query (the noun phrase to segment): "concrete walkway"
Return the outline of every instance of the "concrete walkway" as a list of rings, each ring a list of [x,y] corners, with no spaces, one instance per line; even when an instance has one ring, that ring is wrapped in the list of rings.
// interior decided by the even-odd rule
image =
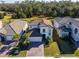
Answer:
[[[42,44],[41,43],[38,47],[34,47],[30,48],[27,52],[27,56],[44,56],[44,45]]]

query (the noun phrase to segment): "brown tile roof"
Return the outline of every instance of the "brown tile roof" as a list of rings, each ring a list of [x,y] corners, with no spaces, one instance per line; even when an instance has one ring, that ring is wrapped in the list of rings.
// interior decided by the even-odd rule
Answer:
[[[34,25],[46,26],[53,27],[52,21],[50,20],[43,19],[41,20],[35,20],[30,22],[29,25],[33,26]]]
[[[20,20],[16,20],[11,23],[10,24],[11,28],[18,34],[20,34],[23,29],[25,25],[26,23],[27,25],[27,21]]]
[[[14,35],[15,33],[20,34],[23,29],[25,25],[26,23],[27,25],[27,22],[22,20],[15,20],[9,24],[5,25],[4,27],[0,29],[0,33],[7,35]]]
[[[4,34],[5,35],[14,35],[15,33],[12,29],[8,23],[7,25],[6,25],[2,28],[0,29],[0,33]]]
[[[47,20],[43,19],[43,22],[45,25],[53,27],[52,21],[51,20]]]
[[[37,25],[42,22],[41,18],[40,20],[34,20],[30,22],[29,21],[29,25]]]

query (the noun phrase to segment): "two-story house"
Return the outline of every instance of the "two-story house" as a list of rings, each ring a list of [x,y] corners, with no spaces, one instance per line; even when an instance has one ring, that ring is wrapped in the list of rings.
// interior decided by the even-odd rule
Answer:
[[[74,46],[79,47],[79,19],[77,18],[63,17],[65,18],[55,18],[55,20],[54,25],[56,29],[58,29],[59,36],[62,37],[69,36],[69,35],[74,39],[70,40],[76,45]],[[56,20],[57,20],[57,21],[56,22]],[[61,21],[58,21],[59,20]],[[57,26],[56,27],[56,25],[57,25]]]
[[[30,22],[29,25],[29,30],[32,30],[32,33],[29,39],[30,41],[35,42],[41,42],[42,40],[43,38],[43,40],[49,38],[47,37],[52,38],[53,32],[53,25],[51,21],[52,20],[41,19],[43,20],[39,19],[41,20],[35,20]]]
[[[43,38],[44,39],[47,39],[48,37],[52,39],[53,33],[53,25],[51,21],[52,20],[48,20],[42,19],[43,20],[39,19],[41,20],[36,20],[29,22],[21,20],[15,20],[8,24],[4,26],[0,29],[0,41],[11,41],[12,40],[14,35],[17,34],[21,36],[23,32],[27,30],[27,28],[30,32],[31,30],[31,36],[30,34],[29,41],[32,42],[41,42]]]

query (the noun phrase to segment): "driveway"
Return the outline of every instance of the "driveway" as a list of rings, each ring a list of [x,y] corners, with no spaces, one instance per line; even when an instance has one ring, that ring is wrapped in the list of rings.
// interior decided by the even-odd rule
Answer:
[[[27,51],[27,56],[44,56],[44,45],[42,43],[38,42],[31,42],[28,48],[30,49]]]

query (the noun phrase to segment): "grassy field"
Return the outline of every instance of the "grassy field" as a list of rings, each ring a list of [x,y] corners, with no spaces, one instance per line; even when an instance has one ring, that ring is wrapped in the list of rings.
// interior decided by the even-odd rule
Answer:
[[[51,43],[48,47],[46,47],[44,48],[44,52],[45,56],[59,56],[60,54],[60,52],[58,46],[56,42]]]
[[[34,16],[29,18],[25,18],[15,19],[16,20],[22,20],[29,21],[29,22],[33,20],[37,20],[46,19],[51,19],[51,17],[44,17]]]

